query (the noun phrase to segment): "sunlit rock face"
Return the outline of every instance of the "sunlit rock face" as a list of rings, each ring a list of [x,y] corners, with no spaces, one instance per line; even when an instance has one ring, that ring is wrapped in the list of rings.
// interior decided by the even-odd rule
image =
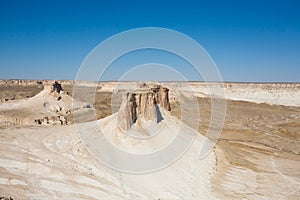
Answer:
[[[123,93],[122,101],[118,115],[118,127],[123,130],[128,130],[134,123],[139,124],[139,121],[152,121],[157,123],[161,120],[160,108],[170,111],[171,110],[168,95],[168,89],[160,86],[156,86],[149,88],[145,85],[136,90]]]

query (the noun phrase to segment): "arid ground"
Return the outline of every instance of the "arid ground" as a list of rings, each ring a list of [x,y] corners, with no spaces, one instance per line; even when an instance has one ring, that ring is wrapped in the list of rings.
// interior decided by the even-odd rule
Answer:
[[[56,105],[55,101],[47,101],[48,93],[42,93],[54,81],[1,81],[0,89],[0,197],[10,197],[14,199],[211,199],[300,199],[300,84],[252,84],[250,89],[246,83],[227,83],[226,89],[235,88],[227,93],[226,106],[226,116],[222,132],[212,152],[215,156],[214,162],[208,159],[198,166],[185,162],[194,161],[188,157],[186,161],[184,157],[172,166],[169,173],[167,168],[161,172],[144,175],[130,175],[115,171],[104,166],[92,157],[83,144],[78,135],[74,133],[75,129],[73,115],[76,111],[72,111],[73,81],[60,81],[63,91],[62,100]],[[91,121],[88,117],[89,109],[95,109],[97,121],[109,116],[115,111],[111,108],[112,96],[117,103],[117,107],[121,102],[121,98],[113,95],[112,82],[98,84],[95,96],[95,104],[88,102],[91,98],[87,96],[74,96],[75,100],[82,103],[81,123]],[[195,90],[193,95],[197,98],[198,105],[182,106],[170,88],[170,115],[181,121],[181,112],[193,112],[193,106],[199,106],[200,110],[198,132],[205,136],[208,129],[211,117],[211,98],[201,90]],[[260,102],[258,91],[262,91]],[[197,83],[191,83],[195,89]],[[178,85],[183,85],[188,83],[178,83]],[[184,122],[194,119],[185,119]],[[165,178],[169,180],[158,181]],[[202,192],[207,190],[207,195]],[[43,107],[48,110],[42,111]],[[173,85],[177,83],[167,83]]]

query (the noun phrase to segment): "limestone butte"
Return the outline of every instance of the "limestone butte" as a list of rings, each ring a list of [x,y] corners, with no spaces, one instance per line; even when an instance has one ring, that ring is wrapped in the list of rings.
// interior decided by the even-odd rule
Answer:
[[[143,85],[137,89],[133,91],[128,91],[123,94],[122,101],[118,115],[118,127],[123,130],[128,130],[132,125],[136,123],[140,120],[144,121],[148,121],[150,120],[157,123],[161,120],[160,108],[170,111],[171,110],[169,101],[168,92],[168,88],[163,87],[159,85],[150,87]]]

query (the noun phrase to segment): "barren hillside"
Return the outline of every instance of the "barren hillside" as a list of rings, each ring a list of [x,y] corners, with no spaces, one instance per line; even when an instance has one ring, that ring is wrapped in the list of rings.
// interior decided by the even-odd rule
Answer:
[[[261,84],[231,83],[219,84],[218,87],[225,88],[226,102],[226,116],[222,132],[215,147],[205,159],[199,159],[199,153],[210,125],[211,111],[211,101],[208,90],[208,83],[147,83],[147,88],[135,90],[124,97],[124,92],[130,91],[138,85],[145,84],[128,82],[120,83],[115,82],[87,83],[73,91],[74,81],[58,81],[64,91],[56,94],[51,87],[55,81],[2,81],[0,85],[0,93],[3,100],[0,104],[0,160],[0,197],[9,197],[16,199],[192,199],[298,199],[300,192],[300,154],[299,150],[300,132],[300,93],[299,84],[284,83],[276,84]],[[171,165],[153,172],[138,174],[127,173],[108,167],[101,158],[108,162],[119,163],[122,159],[115,159],[114,149],[97,149],[106,144],[106,140],[115,146],[130,153],[149,153],[166,146],[175,139],[177,132],[183,139],[195,134],[195,140],[185,153]],[[128,167],[139,166],[143,163],[128,157],[129,162]],[[157,85],[162,85],[170,90],[167,99],[163,94]],[[176,90],[180,90],[186,99],[180,99]],[[190,94],[196,98],[196,105],[192,103]],[[81,89],[85,95],[75,95]],[[158,162],[153,158],[149,166]],[[216,98],[220,98],[219,94],[210,94]],[[62,123],[64,116],[69,123]],[[165,107],[166,103],[170,105],[170,111]],[[145,141],[139,137],[151,137]],[[192,128],[197,121],[197,130]],[[52,117],[59,121],[51,121]],[[189,116],[183,120],[182,116]],[[74,117],[78,120],[75,124]],[[196,113],[198,107],[200,112]],[[199,123],[195,118],[199,118]]]

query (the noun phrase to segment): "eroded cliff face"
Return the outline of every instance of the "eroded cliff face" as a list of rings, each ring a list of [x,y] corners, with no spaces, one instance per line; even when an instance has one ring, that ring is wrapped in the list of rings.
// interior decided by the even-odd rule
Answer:
[[[160,108],[170,111],[171,110],[168,95],[168,89],[161,86],[156,86],[148,88],[145,84],[143,87],[141,87],[134,91],[128,91],[123,94],[122,102],[118,113],[117,120],[118,128],[124,130],[128,130],[134,123],[139,124],[139,120],[146,121],[152,121],[158,123],[161,119]]]

